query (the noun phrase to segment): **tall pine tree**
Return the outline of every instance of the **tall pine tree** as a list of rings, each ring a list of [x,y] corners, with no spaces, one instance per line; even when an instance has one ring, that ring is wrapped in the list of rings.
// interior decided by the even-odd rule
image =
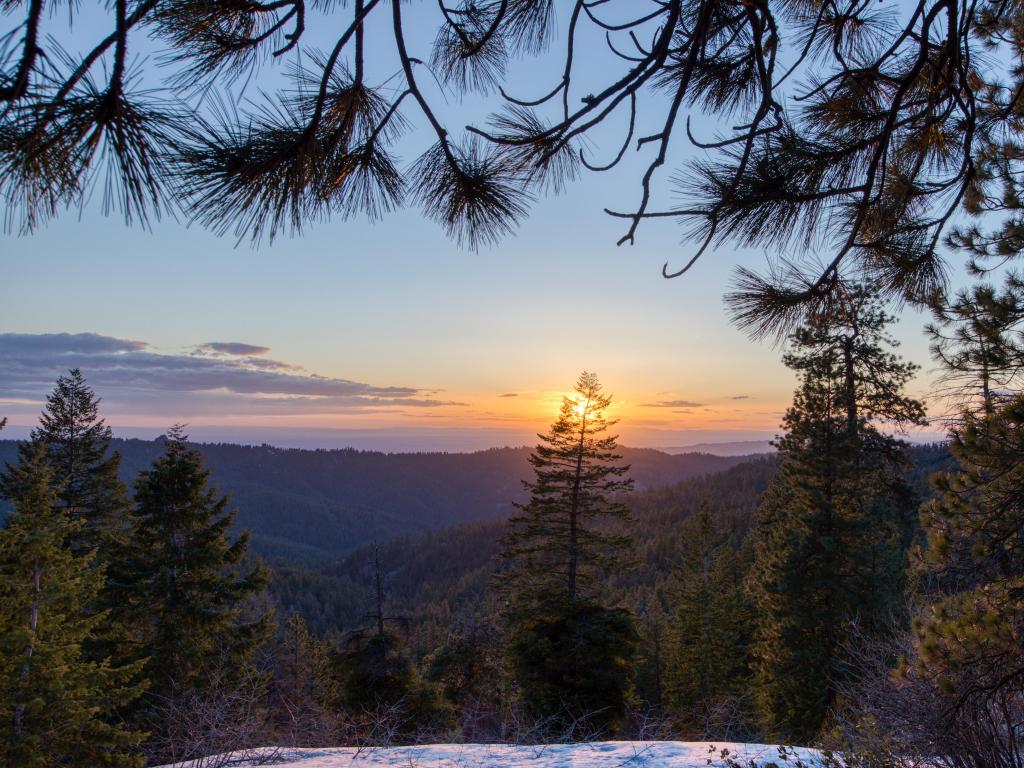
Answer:
[[[943,394],[959,412],[992,411],[1002,389],[1012,387],[1019,375],[1024,357],[1020,327],[1024,319],[1024,282],[1018,275],[1007,276],[1002,292],[985,283],[960,292],[949,302],[942,296],[934,299],[932,309],[935,320],[925,329],[932,340],[931,354],[942,365],[943,373],[940,379]]]
[[[536,479],[523,483],[532,496],[510,520],[503,557],[511,566],[504,578],[513,601],[527,605],[560,602],[570,603],[591,597],[607,570],[614,568],[628,546],[628,540],[600,528],[597,523],[628,519],[628,511],[617,495],[632,489],[632,480],[626,477],[629,467],[619,463],[616,436],[603,434],[616,423],[605,418],[604,413],[611,403],[594,374],[583,371],[575,385],[576,397],[563,397],[559,418],[541,438],[529,460]]]
[[[603,416],[611,402],[594,374],[583,372],[575,385],[576,397],[563,399],[559,417],[530,457],[536,479],[526,483],[532,497],[510,521],[503,555],[509,567],[500,584],[508,602],[511,627],[509,650],[511,664],[529,711],[536,717],[548,719],[557,728],[578,720],[592,727],[610,727],[624,714],[631,689],[637,636],[632,617],[625,610],[609,608],[599,603],[598,587],[621,560],[629,540],[600,526],[627,519],[629,511],[617,496],[633,487],[616,451],[616,437],[604,434],[614,423]]]
[[[975,414],[968,411],[951,434],[950,449],[957,466],[932,478],[937,494],[922,507],[922,523],[928,535],[927,559],[940,577],[945,592],[915,625],[920,665],[925,673],[936,678],[948,697],[944,712],[976,711],[996,724],[991,737],[1002,740],[1008,754],[1020,755],[1016,735],[1024,692],[1024,395],[1020,394]]]
[[[113,713],[138,697],[142,686],[130,683],[139,665],[114,668],[105,660],[98,662],[85,656],[83,648],[107,617],[90,610],[103,583],[103,568],[92,567],[93,552],[76,552],[72,545],[86,521],[71,518],[58,500],[52,470],[43,443],[31,442],[22,449],[20,465],[10,468],[4,479],[4,492],[15,508],[0,536],[0,764],[46,768],[53,766],[130,766],[137,762],[129,755],[142,736],[118,725]]]
[[[248,536],[243,534],[232,540],[231,529],[235,514],[228,507],[228,499],[209,486],[209,471],[203,467],[202,456],[188,445],[183,431],[175,426],[166,436],[164,453],[149,469],[140,473],[135,486],[134,534],[128,560],[131,588],[130,601],[140,634],[139,657],[148,659],[144,672],[152,685],[144,698],[152,706],[166,696],[203,690],[214,673],[220,685],[233,674],[242,675],[257,646],[267,638],[273,624],[268,614],[247,615],[250,600],[265,587],[268,578],[262,566],[243,570],[242,563],[248,549]],[[159,723],[146,722],[151,729],[159,730]]]
[[[784,419],[785,435],[777,441],[781,464],[758,510],[755,536],[755,561],[749,584],[758,612],[754,648],[757,704],[765,728],[785,738],[808,740],[817,734],[836,699],[837,684],[848,672],[842,650],[854,623],[867,633],[882,632],[899,617],[903,604],[907,549],[913,529],[914,498],[904,475],[903,443],[879,430],[880,421],[891,427],[924,423],[923,405],[902,392],[917,367],[902,361],[888,349],[896,344],[884,330],[892,319],[873,301],[867,288],[850,288],[841,307],[830,315],[816,317],[792,336],[785,363],[799,374],[800,386]]]

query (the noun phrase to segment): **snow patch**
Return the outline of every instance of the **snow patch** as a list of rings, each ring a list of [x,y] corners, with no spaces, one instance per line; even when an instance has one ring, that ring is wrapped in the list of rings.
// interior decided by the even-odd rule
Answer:
[[[775,745],[710,742],[641,741],[609,741],[572,744],[533,745],[446,744],[380,748],[266,748],[262,754],[277,758],[266,764],[282,768],[715,768],[738,764],[742,766],[774,764],[794,768],[800,763],[809,768],[820,765],[820,752],[802,748],[781,748]],[[211,761],[207,762],[179,764],[171,768],[224,764],[237,768],[249,768],[263,761]]]

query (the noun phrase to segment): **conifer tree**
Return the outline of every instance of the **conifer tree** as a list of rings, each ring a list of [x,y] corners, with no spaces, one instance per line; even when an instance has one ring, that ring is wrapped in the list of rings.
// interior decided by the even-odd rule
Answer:
[[[932,310],[935,320],[926,329],[932,341],[931,353],[944,369],[940,382],[943,386],[943,393],[959,411],[990,411],[995,407],[1000,389],[1014,386],[1024,365],[1024,340],[1021,335],[1021,326],[1024,321],[1024,283],[1018,275],[1010,274],[1001,293],[990,285],[981,284],[960,292],[950,301],[938,296],[933,302]]]
[[[695,733],[708,738],[723,737],[717,730],[729,718],[731,727],[738,728],[749,721],[749,712],[744,711],[743,696],[750,684],[749,656],[751,607],[748,603],[743,586],[744,569],[733,545],[717,528],[709,502],[705,497],[696,516],[686,522],[683,533],[686,544],[681,565],[678,569],[669,669],[669,703],[681,725]]]
[[[828,316],[819,316],[793,334],[785,363],[800,375],[800,385],[782,423],[787,433],[777,442],[781,464],[758,510],[751,589],[758,612],[754,649],[757,704],[764,727],[786,738],[810,739],[818,732],[836,698],[836,683],[847,672],[841,649],[852,623],[867,633],[883,631],[902,611],[907,549],[913,529],[913,495],[904,475],[903,443],[879,430],[878,421],[894,427],[924,423],[923,406],[902,392],[915,369],[886,348],[896,345],[884,330],[891,319],[870,297],[867,288],[848,289],[842,309]]]
[[[1020,702],[1024,692],[1024,654],[1021,631],[1024,622],[1024,434],[1024,395],[1019,394],[1008,401],[976,414],[967,412],[952,433],[949,446],[957,467],[932,478],[937,494],[922,507],[922,523],[928,535],[927,557],[951,592],[938,600],[915,626],[921,665],[939,679],[954,711],[968,702],[1013,731],[1016,715],[1006,712],[1005,703]],[[1013,751],[1013,733],[1005,734]]]
[[[628,511],[617,495],[632,489],[632,480],[626,477],[629,466],[618,464],[617,437],[603,434],[616,423],[603,416],[611,402],[594,374],[583,371],[575,385],[576,397],[563,397],[559,418],[544,435],[529,460],[536,479],[523,483],[532,495],[528,503],[518,505],[519,513],[511,518],[503,556],[512,568],[505,577],[512,600],[528,605],[563,601],[570,604],[594,594],[595,574],[602,574],[615,567],[629,541],[599,528],[595,523],[628,519]]]
[[[235,513],[228,509],[228,499],[209,486],[209,474],[199,453],[190,447],[181,427],[174,427],[166,435],[164,454],[147,470],[140,473],[135,485],[134,533],[128,562],[133,587],[130,598],[141,636],[138,656],[148,659],[144,671],[152,686],[146,698],[151,702],[175,692],[202,690],[214,668],[221,686],[233,670],[241,675],[257,646],[267,638],[272,625],[269,614],[246,615],[250,599],[264,589],[268,577],[260,565],[243,572],[242,563],[249,547],[246,533],[232,540],[231,531]]]
[[[96,661],[111,657],[118,663],[128,663],[131,630],[123,610],[125,606],[123,560],[131,526],[130,505],[126,486],[119,477],[120,455],[110,449],[112,431],[99,414],[100,401],[86,382],[81,371],[76,368],[59,377],[29,441],[18,447],[23,459],[36,450],[36,444],[43,446],[53,479],[59,507],[70,520],[81,522],[69,544],[76,554],[91,554],[90,563],[104,571],[104,582],[89,609],[93,612],[108,612],[108,618],[86,643],[85,653]]]
[[[72,544],[76,552],[96,552],[96,563],[106,563],[115,546],[124,542],[130,507],[126,487],[119,477],[120,455],[110,451],[111,429],[99,415],[100,401],[86,382],[81,370],[74,368],[65,376],[59,377],[40,417],[40,424],[31,434],[31,442],[39,442],[45,447],[57,490],[59,504],[71,519],[81,519],[83,523]],[[24,451],[35,451],[32,446],[26,444]]]
[[[89,611],[103,582],[103,569],[92,566],[93,553],[76,551],[71,545],[86,521],[69,517],[58,499],[51,467],[43,443],[36,441],[25,445],[19,465],[9,469],[3,487],[15,510],[0,533],[0,731],[0,764],[27,768],[61,766],[129,766],[137,763],[130,754],[142,735],[125,730],[111,715],[139,695],[142,686],[130,683],[139,666],[113,668],[108,661],[97,662],[84,656],[83,648],[107,616]]]
[[[628,511],[617,495],[633,487],[626,475],[628,467],[617,463],[616,437],[603,434],[614,423],[603,416],[611,402],[594,374],[583,372],[575,385],[576,398],[564,397],[559,417],[530,457],[536,480],[526,483],[532,497],[510,521],[503,555],[510,567],[501,584],[508,603],[511,628],[508,653],[527,708],[535,717],[548,719],[557,729],[577,720],[597,729],[614,725],[626,709],[632,685],[634,658],[638,636],[629,612],[600,605],[597,585],[618,565],[629,540],[598,526],[628,518]]]

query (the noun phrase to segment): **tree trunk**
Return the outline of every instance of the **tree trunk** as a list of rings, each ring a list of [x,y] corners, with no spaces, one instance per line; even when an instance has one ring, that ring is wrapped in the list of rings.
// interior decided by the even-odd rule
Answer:
[[[33,597],[30,607],[29,622],[30,636],[24,652],[25,656],[19,676],[19,685],[24,696],[29,679],[31,667],[31,661],[34,651],[35,635],[37,630],[39,617],[39,606],[41,598],[41,569],[38,557],[34,560],[33,575]],[[13,714],[13,723],[14,739],[19,740],[22,734],[25,704],[20,703],[15,706]]]

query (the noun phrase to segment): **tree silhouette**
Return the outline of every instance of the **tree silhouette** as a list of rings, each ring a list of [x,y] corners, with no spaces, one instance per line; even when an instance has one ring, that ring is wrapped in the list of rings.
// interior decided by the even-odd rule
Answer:
[[[11,22],[0,46],[0,191],[7,203],[7,227],[29,230],[103,185],[103,207],[140,222],[182,204],[187,216],[216,231],[269,238],[326,216],[379,215],[409,201],[470,248],[493,242],[516,227],[536,194],[560,191],[581,173],[613,169],[634,149],[642,158],[636,205],[611,213],[626,224],[620,243],[633,243],[645,218],[680,219],[696,248],[688,261],[663,273],[681,275],[711,246],[727,242],[824,253],[819,269],[740,274],[739,309],[766,317],[762,331],[777,333],[797,315],[829,301],[846,267],[858,267],[890,294],[920,301],[943,282],[939,245],[955,212],[1003,212],[1007,219],[994,233],[966,227],[949,241],[969,249],[979,262],[1016,254],[1023,236],[1017,212],[1021,73],[1011,65],[1022,53],[1017,31],[1024,13],[1012,0],[881,2],[870,0],[659,0],[556,3],[552,0],[443,0],[411,21],[401,0],[225,0],[116,0],[88,10],[91,23],[105,12],[106,29],[77,53],[59,44],[65,18],[55,0],[4,4]],[[683,201],[678,207],[657,208],[659,177],[684,139],[704,154],[670,177]],[[464,130],[443,122],[441,101],[475,91],[491,98]],[[289,85],[240,109],[244,82],[257,81],[270,64],[287,66]],[[535,90],[516,78],[513,63],[552,49],[552,82]],[[411,125],[423,136],[418,160],[400,169],[394,142]],[[142,37],[170,67],[157,70],[133,63]],[[328,51],[318,53],[307,39],[312,28],[335,30]],[[436,28],[430,54],[418,50],[424,25]],[[71,17],[72,36],[84,40],[83,11]]]
[[[575,602],[582,597],[591,597],[596,573],[606,573],[616,562],[627,540],[594,524],[604,519],[627,519],[628,511],[617,495],[632,488],[632,480],[624,477],[629,467],[617,464],[616,436],[602,434],[616,422],[605,419],[604,412],[612,402],[593,373],[582,372],[575,386],[576,397],[564,397],[558,418],[530,456],[536,480],[524,483],[532,495],[526,504],[517,505],[521,513],[510,518],[503,556],[511,568],[503,576],[504,588],[515,601],[531,605]]]

